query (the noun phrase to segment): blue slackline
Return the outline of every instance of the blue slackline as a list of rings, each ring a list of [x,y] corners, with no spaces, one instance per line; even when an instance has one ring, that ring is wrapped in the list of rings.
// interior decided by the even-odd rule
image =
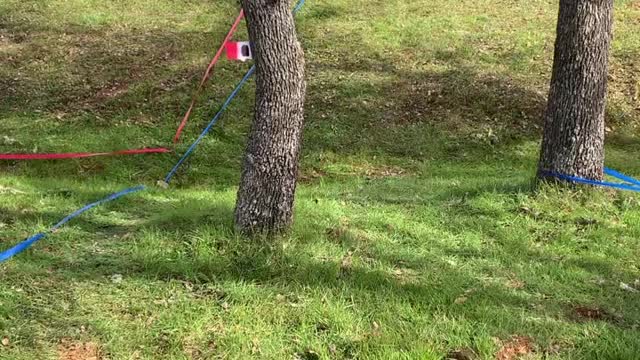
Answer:
[[[229,96],[210,122],[181,158],[166,176],[164,182],[168,185],[175,174],[180,167],[194,151],[197,146],[203,139],[217,122],[228,107],[232,100],[233,100],[255,71],[255,66],[254,64]]]
[[[47,233],[54,232],[73,219],[90,210],[105,203],[113,201],[126,195],[144,190],[144,186],[140,185],[135,187],[126,189],[122,191],[115,193],[93,203],[89,204],[67,216],[45,232],[38,233],[15,246],[1,253],[0,254],[0,262],[3,262],[24,251],[36,242],[47,236]]]
[[[582,184],[605,187],[629,191],[640,192],[640,181],[632,177],[628,176],[609,168],[605,168],[604,173],[617,179],[627,183],[619,183],[587,179],[579,177],[550,172],[546,172],[547,175],[560,179]]]
[[[640,186],[640,180],[638,180],[632,177],[628,176],[609,168],[604,168],[604,173],[610,176],[614,177],[618,179],[637,186]]]

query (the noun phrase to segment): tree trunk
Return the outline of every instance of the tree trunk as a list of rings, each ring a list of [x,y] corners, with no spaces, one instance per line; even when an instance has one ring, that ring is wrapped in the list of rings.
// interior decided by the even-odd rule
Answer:
[[[545,116],[545,126],[538,172],[539,179],[552,178],[554,174],[575,176],[595,180],[602,180],[604,163],[604,120],[606,100],[609,48],[612,34],[613,12],[613,0],[560,0],[560,6],[552,77],[547,108]]]
[[[304,75],[304,53],[297,39],[295,24],[288,0],[241,0],[245,12],[256,66],[256,92],[255,115],[248,142],[238,194],[235,213],[235,225],[237,230],[248,235],[259,233],[276,233],[287,229],[292,223],[294,199],[298,172],[298,163],[303,125],[303,115],[306,86]]]

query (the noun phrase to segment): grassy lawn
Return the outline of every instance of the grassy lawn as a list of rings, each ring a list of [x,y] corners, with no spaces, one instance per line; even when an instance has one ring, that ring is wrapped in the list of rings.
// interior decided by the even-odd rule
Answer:
[[[152,189],[93,210],[0,267],[0,359],[246,359],[437,359],[474,352],[478,359],[639,359],[640,313],[640,262],[640,196],[631,193],[545,188],[532,191],[545,98],[550,75],[557,8],[556,0],[352,0],[310,0],[298,16],[299,31],[306,53],[309,88],[302,172],[293,231],[281,239],[248,241],[233,234],[232,215],[244,144],[252,116],[254,84],[245,88],[214,131],[207,137],[167,191],[154,187],[207,122],[250,65],[222,61],[185,132],[185,142],[172,154],[39,162],[0,162],[0,250],[48,227],[76,209],[111,192],[142,183]],[[106,151],[168,144],[209,59],[237,13],[236,1],[172,0],[1,0],[0,5],[0,152]],[[640,177],[640,4],[635,0],[617,0],[607,125],[607,166]],[[236,38],[247,38],[244,27]]]

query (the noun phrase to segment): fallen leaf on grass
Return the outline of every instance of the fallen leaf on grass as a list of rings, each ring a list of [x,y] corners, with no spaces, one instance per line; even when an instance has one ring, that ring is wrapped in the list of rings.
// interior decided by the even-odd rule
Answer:
[[[465,303],[468,299],[466,296],[462,296],[460,297],[459,297],[454,301],[456,305],[457,304],[461,304]]]
[[[329,353],[333,356],[335,356],[337,353],[337,349],[336,345],[331,344],[330,346],[329,344],[328,350],[329,348]]]
[[[471,288],[464,291],[463,295],[462,295],[455,299],[454,303],[457,304],[462,304],[464,303],[469,299],[467,298],[477,290],[475,288]]]
[[[260,345],[261,345],[259,339],[255,338],[253,338],[251,344],[251,351],[252,355],[254,355],[261,354],[262,352]]]
[[[619,285],[621,289],[630,292],[637,292],[639,291],[635,288],[623,282],[620,282],[620,285]]]
[[[27,193],[20,190],[9,187],[4,186],[0,185],[0,193],[19,194],[25,194]]]
[[[13,145],[19,142],[16,139],[8,137],[9,136],[5,136],[7,135],[3,136],[0,142],[1,144],[6,145]]]
[[[373,321],[372,326],[372,335],[376,336],[380,335],[380,325],[375,321]]]
[[[532,342],[530,338],[521,336],[515,336],[506,342],[502,342],[504,343],[496,355],[496,360],[512,360],[517,359],[524,355],[530,354],[533,350]]]

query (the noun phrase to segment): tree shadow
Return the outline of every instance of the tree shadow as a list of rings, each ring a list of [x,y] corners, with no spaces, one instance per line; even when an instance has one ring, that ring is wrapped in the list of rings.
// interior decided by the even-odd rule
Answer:
[[[455,151],[474,151],[481,148],[485,150],[527,139],[536,138],[540,131],[545,97],[505,75],[480,73],[464,65],[443,71],[409,71],[396,67],[390,59],[360,59],[354,64],[347,60],[338,64],[310,64],[310,71],[317,71],[319,75],[335,73],[346,79],[334,84],[329,88],[324,82],[310,83],[309,99],[311,104],[305,143],[306,151],[320,151],[329,149],[339,153],[376,152],[419,159],[428,154],[438,153],[447,148],[446,144],[457,144]],[[348,117],[350,122],[332,121],[337,117]]]
[[[109,206],[105,213],[117,212],[117,217],[106,217],[102,214],[86,216],[71,224],[70,232],[53,235],[56,245],[49,245],[45,239],[28,253],[15,260],[27,264],[8,268],[3,275],[9,278],[38,277],[55,278],[63,281],[41,283],[22,296],[30,296],[30,291],[55,291],[55,300],[64,288],[66,279],[94,284],[110,283],[116,273],[128,281],[169,284],[184,284],[187,295],[212,304],[243,304],[247,301],[225,292],[223,284],[238,283],[255,285],[268,291],[299,293],[303,291],[343,294],[358,303],[374,299],[382,306],[397,306],[398,301],[411,307],[415,313],[441,316],[481,325],[493,336],[508,338],[513,334],[541,334],[555,331],[558,323],[575,324],[585,320],[574,317],[574,307],[584,305],[599,307],[612,312],[620,304],[598,285],[568,282],[550,272],[542,280],[532,279],[522,288],[511,288],[497,281],[486,281],[486,273],[499,277],[523,269],[562,269],[579,268],[595,277],[607,275],[614,279],[632,278],[633,274],[596,259],[581,259],[577,256],[561,261],[522,242],[504,243],[504,251],[510,253],[510,261],[496,255],[495,250],[454,245],[441,240],[448,237],[467,237],[463,228],[454,224],[442,223],[437,238],[408,233],[402,228],[381,228],[377,230],[402,241],[403,246],[384,248],[355,233],[328,234],[321,222],[308,220],[294,229],[289,247],[261,239],[251,241],[234,235],[232,225],[232,203],[229,199],[217,201],[182,195],[179,201],[170,201],[159,192],[150,196],[120,203]],[[340,224],[341,215],[307,205],[297,208],[297,217],[306,219],[325,218],[325,223]],[[640,320],[632,314],[637,302],[624,307],[624,318],[607,321],[602,324],[626,331],[632,329]],[[447,217],[501,218],[495,211],[453,207],[447,208]],[[353,256],[353,262],[346,265],[343,258],[317,256],[313,251],[319,247],[338,247],[345,257]],[[429,252],[408,251],[411,241],[428,242]],[[494,264],[490,271],[467,267],[465,263],[479,263],[490,261]],[[72,326],[73,321],[57,320],[58,327]],[[557,296],[556,289],[565,289],[568,296]],[[72,296],[65,306],[77,306]],[[51,314],[37,313],[40,319],[47,319]],[[63,214],[46,214],[47,218],[58,218]],[[497,234],[485,233],[485,238],[495,238]],[[27,222],[35,221],[34,215],[29,213]],[[295,303],[301,300],[293,297],[285,300]],[[132,223],[124,224],[118,219],[130,219]],[[89,192],[81,197],[93,197],[95,193]],[[539,322],[540,317],[554,321]],[[473,231],[486,232],[481,226]],[[606,290],[621,291],[610,286]]]
[[[93,115],[93,126],[111,126],[114,120],[108,119],[124,114],[138,113],[139,117],[127,120],[134,125],[153,127],[163,125],[158,121],[168,114],[178,118],[185,109],[195,83],[202,75],[201,65],[185,63],[202,47],[195,44],[207,44],[214,34],[223,33],[225,25],[221,24],[214,32],[173,32],[165,30],[137,31],[104,28],[98,29],[67,25],[64,29],[30,26],[27,33],[10,27],[1,29],[9,55],[3,53],[7,66],[0,74],[0,88],[4,95],[0,111],[4,113],[14,111],[31,111],[50,114],[61,122],[72,121],[83,114],[89,113]],[[220,72],[224,73],[230,68],[222,62]],[[217,95],[221,93],[220,88],[211,88]]]
[[[363,262],[345,268],[338,260],[321,260],[307,256],[297,250],[287,251],[278,246],[250,243],[243,239],[219,239],[213,241],[217,255],[206,258],[195,253],[186,245],[178,251],[183,255],[171,260],[139,254],[117,253],[108,255],[82,254],[62,258],[43,252],[33,253],[30,258],[37,263],[49,264],[48,271],[61,276],[72,275],[75,281],[106,282],[115,274],[122,274],[125,278],[149,281],[185,283],[201,296],[215,302],[224,301],[233,304],[235,300],[218,291],[210,291],[222,283],[235,282],[254,284],[263,287],[280,287],[289,284],[331,292],[346,292],[355,299],[389,296],[410,305],[419,311],[433,311],[462,320],[481,323],[491,329],[491,333],[507,337],[525,327],[535,325],[527,320],[551,315],[559,321],[576,322],[570,310],[577,305],[553,294],[554,288],[535,283],[528,284],[524,290],[515,290],[499,284],[482,282],[478,274],[465,271],[464,267],[445,261],[443,257],[388,253],[367,253],[365,258],[378,264],[374,269]],[[607,298],[600,295],[602,289],[595,285],[591,286],[562,284],[561,287],[568,287],[570,293],[587,292],[595,296],[593,303],[599,306],[616,306],[607,304]],[[525,261],[530,266],[552,266],[556,260],[528,252]],[[596,275],[603,274],[589,262],[572,260],[567,266],[579,266]],[[637,322],[637,318],[632,317],[620,322],[616,322],[609,325],[631,329]],[[481,251],[475,254],[467,253],[460,257],[461,261],[494,256]],[[457,250],[442,247],[438,242],[432,242],[433,246],[444,255],[459,254]],[[478,309],[474,310],[465,305],[456,305],[465,294],[469,297],[469,303],[479,305]],[[605,266],[614,277],[627,276],[601,263],[597,267]],[[542,293],[543,297],[532,300],[530,294]],[[550,331],[555,326],[535,324]],[[504,316],[515,316],[507,323],[503,322]]]

